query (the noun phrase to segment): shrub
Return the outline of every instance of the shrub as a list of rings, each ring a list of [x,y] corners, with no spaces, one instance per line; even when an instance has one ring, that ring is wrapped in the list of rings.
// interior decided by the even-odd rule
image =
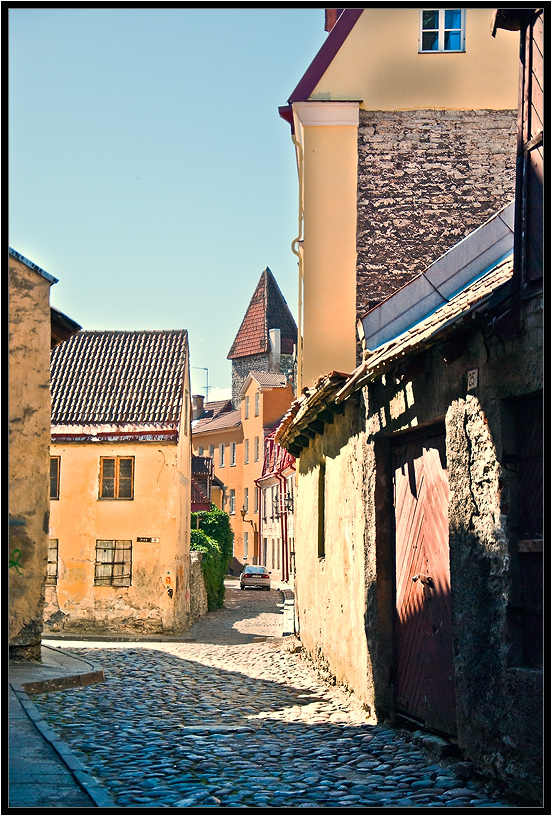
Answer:
[[[220,547],[216,541],[205,534],[202,530],[191,529],[191,550],[201,552],[203,556],[201,564],[207,595],[208,611],[222,607],[224,600],[224,576],[226,572],[224,565],[224,558]]]

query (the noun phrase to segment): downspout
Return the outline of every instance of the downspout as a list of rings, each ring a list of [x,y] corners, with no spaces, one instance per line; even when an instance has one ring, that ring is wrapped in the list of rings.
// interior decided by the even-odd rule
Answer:
[[[289,578],[288,558],[287,557],[288,552],[287,541],[287,513],[282,497],[285,497],[285,491],[283,488],[285,484],[285,477],[280,474],[276,474],[279,483],[280,505],[280,519],[281,529],[282,551],[282,579],[286,582],[288,582]]]
[[[303,307],[303,260],[302,251],[304,214],[303,203],[303,172],[304,156],[302,146],[292,132],[292,141],[296,149],[298,169],[299,187],[298,235],[291,244],[292,252],[298,257],[298,270],[299,274],[298,289],[298,326],[297,349],[297,375],[296,394],[300,395],[302,387],[302,363],[303,345],[302,341]]]

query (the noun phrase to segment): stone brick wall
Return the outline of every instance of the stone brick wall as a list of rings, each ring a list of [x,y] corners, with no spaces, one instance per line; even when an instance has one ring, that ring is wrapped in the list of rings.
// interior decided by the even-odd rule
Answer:
[[[407,282],[514,198],[515,178],[516,111],[462,110],[361,111],[359,130],[357,308],[358,317]]]
[[[232,402],[235,409],[239,408],[241,399],[241,391],[249,373],[253,371],[266,372],[270,371],[269,363],[271,355],[267,354],[255,355],[232,360]],[[280,372],[286,374],[294,371],[294,366],[293,355],[286,354],[282,354],[280,358]]]
[[[190,554],[190,616],[192,621],[196,621],[205,615],[208,610],[208,604],[207,593],[201,565],[203,555],[199,552],[191,551]]]

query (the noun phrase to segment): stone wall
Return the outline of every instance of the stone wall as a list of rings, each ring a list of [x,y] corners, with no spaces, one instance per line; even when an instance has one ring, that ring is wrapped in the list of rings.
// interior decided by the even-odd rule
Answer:
[[[201,565],[203,554],[195,551],[190,551],[190,612],[191,620],[196,621],[205,615],[208,610],[208,602],[204,579]]]
[[[361,401],[352,396],[343,416],[339,416],[301,452],[298,470],[296,599],[302,644],[321,668],[354,691],[369,711],[381,719],[394,716],[393,675],[395,671],[393,645],[395,549],[391,441],[421,427],[445,424],[449,492],[449,534],[457,735],[460,750],[481,772],[506,784],[512,793],[537,802],[542,792],[542,667],[523,665],[512,638],[511,613],[515,603],[516,515],[506,485],[509,476],[503,458],[511,431],[506,405],[542,390],[542,296],[521,303],[515,320],[507,305],[482,320],[474,322],[461,338],[457,333],[448,342],[457,345],[457,359],[447,362],[439,344],[410,358],[363,389]],[[323,558],[317,553],[317,515],[320,463],[325,462],[326,549]],[[468,392],[467,371],[478,367],[479,386]],[[510,316],[506,330],[499,332],[501,313]]]
[[[249,357],[237,358],[232,360],[232,402],[235,409],[240,407],[242,389],[250,372],[254,371],[267,372],[271,371],[270,364],[270,356],[267,352],[266,354],[247,356]],[[280,358],[280,367],[279,371],[283,374],[288,374],[293,375],[294,369],[294,360],[293,355],[286,354],[282,354]]]
[[[17,259],[9,257],[9,444],[9,632],[10,654],[39,659],[43,624],[44,586],[48,548],[49,518],[50,370],[50,350],[51,328],[49,298],[50,282]]]
[[[408,281],[514,198],[515,178],[516,111],[462,110],[361,111],[358,143],[357,316],[361,315]]]

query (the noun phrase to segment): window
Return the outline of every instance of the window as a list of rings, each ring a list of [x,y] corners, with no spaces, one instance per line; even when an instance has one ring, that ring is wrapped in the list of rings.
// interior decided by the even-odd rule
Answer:
[[[259,490],[255,489],[254,496],[254,513],[257,514],[258,512],[258,503],[259,505],[258,498],[258,491]]]
[[[248,557],[248,532],[246,531],[243,536],[243,544],[244,550],[243,554],[244,558]]]
[[[244,414],[244,418],[247,419],[249,418],[249,396],[246,396],[245,399]]]
[[[232,441],[231,446],[231,455],[230,466],[234,467],[236,464],[236,443]]]
[[[267,517],[267,512],[268,496],[269,488],[264,488],[262,492],[262,513],[263,519],[266,523]]]
[[[199,456],[203,456],[204,454],[204,448],[203,446],[199,446],[198,450],[198,454]]]
[[[57,584],[58,574],[58,539],[49,539],[48,553],[47,570],[45,584],[51,586]]]
[[[235,489],[230,489],[229,496],[229,514],[235,514]]]
[[[60,456],[54,456],[50,458],[50,499],[59,499],[60,493],[59,489],[60,487]]]
[[[249,463],[249,441],[247,438],[244,442],[244,462],[245,464]]]
[[[97,540],[94,584],[100,586],[127,587],[131,585],[132,561],[132,540]]]
[[[214,445],[210,445],[209,448],[209,456],[212,458],[214,458],[215,447]]]
[[[225,448],[224,444],[220,444],[219,447],[219,467],[224,467],[225,453]]]
[[[430,52],[457,52],[465,50],[465,13],[463,9],[442,9],[420,9],[421,21],[419,51],[423,53]]]
[[[259,461],[259,438],[257,435],[254,440],[254,461],[257,462]]]
[[[100,457],[100,499],[124,499],[129,500],[133,499],[134,461],[134,457]]]
[[[255,395],[255,416],[259,416],[259,415],[260,395],[258,391],[257,391]]]
[[[244,489],[244,506],[246,511],[250,510],[249,509],[248,494],[248,489],[246,486]]]

